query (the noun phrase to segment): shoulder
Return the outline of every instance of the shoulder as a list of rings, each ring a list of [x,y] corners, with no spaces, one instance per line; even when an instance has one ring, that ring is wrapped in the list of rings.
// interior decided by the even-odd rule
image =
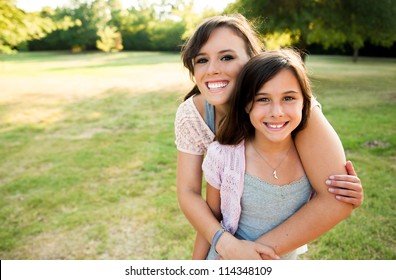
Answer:
[[[184,152],[198,155],[202,155],[206,152],[208,145],[212,142],[214,138],[214,134],[207,125],[196,107],[194,97],[190,97],[190,98],[181,103],[176,113],[175,124],[176,143],[178,150]]]
[[[199,116],[203,115],[205,111],[204,106],[204,101],[203,97],[200,96],[202,95],[194,95],[196,96],[192,96],[186,100],[181,103],[178,108],[177,111],[176,115],[180,117],[186,116],[190,115]]]
[[[194,108],[193,97],[190,97],[190,98],[182,102],[179,106],[177,110],[176,115],[177,118],[181,118],[194,112]]]
[[[192,96],[180,104],[176,112],[176,116],[175,121],[176,124],[181,124],[185,122],[198,124],[204,123],[204,120],[201,115],[196,105],[194,100],[194,96]]]

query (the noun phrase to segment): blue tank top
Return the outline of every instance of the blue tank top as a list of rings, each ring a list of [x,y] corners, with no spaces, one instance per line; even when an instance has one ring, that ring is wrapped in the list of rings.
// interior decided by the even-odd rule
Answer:
[[[215,112],[214,107],[213,105],[209,103],[205,100],[205,111],[206,123],[213,133],[215,133]]]
[[[247,240],[255,240],[264,234],[282,223],[300,209],[303,205],[309,201],[312,189],[307,177],[305,176],[298,180],[283,186],[275,186],[256,177],[245,173],[244,182],[244,189],[241,201],[242,210],[237,230],[235,235],[238,239]],[[281,259],[298,259],[299,248],[281,256]],[[211,245],[207,260],[214,260],[219,256]],[[303,252],[306,245],[300,248]]]

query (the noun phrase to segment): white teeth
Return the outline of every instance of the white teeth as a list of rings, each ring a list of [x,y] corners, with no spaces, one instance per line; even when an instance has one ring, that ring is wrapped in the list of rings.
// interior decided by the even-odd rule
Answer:
[[[208,87],[209,89],[213,89],[224,88],[226,86],[227,86],[228,83],[224,82],[217,82],[213,83],[208,83]]]
[[[275,125],[272,124],[268,124],[267,123],[268,127],[278,129],[283,127],[284,125],[285,124]]]

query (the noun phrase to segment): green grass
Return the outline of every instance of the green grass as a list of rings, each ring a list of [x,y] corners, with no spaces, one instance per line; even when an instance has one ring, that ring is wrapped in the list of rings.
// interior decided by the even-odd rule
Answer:
[[[306,257],[312,259],[396,259],[396,221],[395,217],[396,185],[396,149],[396,59],[388,59],[361,58],[358,63],[351,63],[350,58],[326,56],[312,56],[307,63],[311,73],[314,85],[315,93],[322,105],[325,114],[339,134],[347,154],[347,158],[353,161],[356,169],[362,181],[365,192],[365,200],[363,205],[353,212],[352,216],[311,244],[310,249]]]
[[[49,52],[45,53],[24,53],[0,58],[0,259],[189,259],[194,241],[194,231],[178,207],[175,186],[176,152],[174,144],[174,115],[181,98],[191,85],[186,71],[182,70],[179,54],[140,52],[124,52],[112,54],[93,53],[75,54]],[[307,63],[313,79],[315,92],[324,112],[339,134],[349,157],[353,162],[364,185],[366,200],[348,219],[309,245],[308,259],[396,259],[395,207],[396,83],[396,60],[363,58],[355,65],[349,58],[326,56],[311,56]]]

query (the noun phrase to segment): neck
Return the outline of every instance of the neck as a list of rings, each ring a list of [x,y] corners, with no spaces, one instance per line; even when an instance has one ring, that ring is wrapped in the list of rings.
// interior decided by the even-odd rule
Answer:
[[[221,120],[225,115],[229,108],[229,106],[224,104],[225,105],[216,105],[215,108],[215,115],[217,120]]]

